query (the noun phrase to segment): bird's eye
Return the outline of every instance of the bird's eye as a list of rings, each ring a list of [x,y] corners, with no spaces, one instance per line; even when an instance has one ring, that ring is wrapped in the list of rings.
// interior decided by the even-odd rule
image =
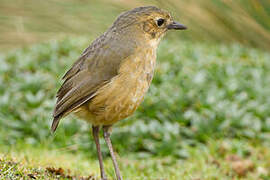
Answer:
[[[157,24],[158,26],[162,26],[165,20],[161,18],[157,20]]]

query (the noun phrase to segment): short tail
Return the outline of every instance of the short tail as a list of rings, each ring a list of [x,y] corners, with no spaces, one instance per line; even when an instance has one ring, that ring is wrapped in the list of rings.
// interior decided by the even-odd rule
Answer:
[[[54,117],[53,122],[51,126],[51,130],[53,134],[56,130],[60,121],[61,117]]]

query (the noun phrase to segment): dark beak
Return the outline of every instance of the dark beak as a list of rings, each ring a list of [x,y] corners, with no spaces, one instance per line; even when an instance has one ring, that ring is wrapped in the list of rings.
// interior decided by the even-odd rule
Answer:
[[[188,28],[187,27],[177,22],[173,21],[172,23],[167,26],[167,29],[184,30]]]

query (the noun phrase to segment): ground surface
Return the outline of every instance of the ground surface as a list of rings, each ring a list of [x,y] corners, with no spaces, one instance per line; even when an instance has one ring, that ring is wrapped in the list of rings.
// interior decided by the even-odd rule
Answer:
[[[180,177],[185,180],[222,179],[247,179],[251,180],[258,179],[266,180],[270,178],[270,152],[269,148],[261,144],[254,144],[243,141],[228,139],[220,141],[211,141],[205,146],[197,148],[189,148],[185,149],[192,155],[188,158],[182,160],[169,156],[161,158],[146,157],[142,155],[132,154],[119,158],[120,167],[122,171],[124,179],[153,180],[179,180]],[[74,178],[81,179],[95,179],[98,175],[99,168],[97,160],[78,153],[71,153],[62,149],[56,150],[51,150],[39,148],[26,148],[19,150],[15,148],[6,152],[2,152],[0,156],[0,177],[3,179],[21,179],[22,177],[27,179],[70,179]],[[107,158],[105,162],[106,170],[112,180],[114,176],[112,162]]]

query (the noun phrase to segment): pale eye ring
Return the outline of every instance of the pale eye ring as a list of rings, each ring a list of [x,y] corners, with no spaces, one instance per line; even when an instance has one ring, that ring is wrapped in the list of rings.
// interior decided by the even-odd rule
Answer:
[[[163,18],[161,18],[157,20],[157,24],[159,27],[163,25],[165,21]]]

